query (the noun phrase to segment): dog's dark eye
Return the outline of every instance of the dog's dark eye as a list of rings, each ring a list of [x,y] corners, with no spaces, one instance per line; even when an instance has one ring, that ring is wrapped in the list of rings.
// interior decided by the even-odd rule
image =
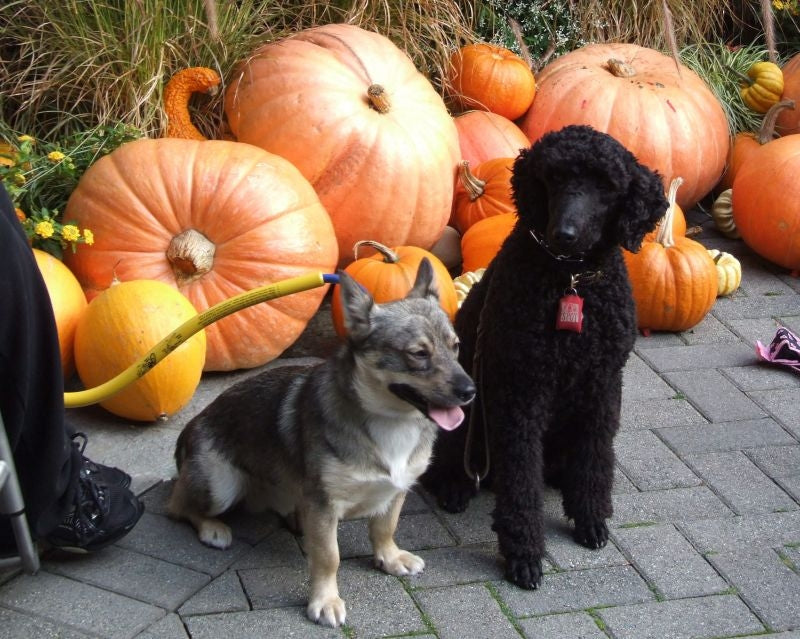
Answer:
[[[428,359],[430,355],[428,350],[424,348],[411,349],[413,350],[408,351],[410,355],[414,358],[419,360],[423,360]]]

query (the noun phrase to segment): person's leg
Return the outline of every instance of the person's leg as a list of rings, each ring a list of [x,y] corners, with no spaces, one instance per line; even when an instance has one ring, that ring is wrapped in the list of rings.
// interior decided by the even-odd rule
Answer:
[[[71,539],[64,525],[74,526],[75,514],[89,513],[92,522],[130,529],[141,514],[141,508],[134,495],[124,488],[130,480],[126,474],[94,464],[82,455],[83,447],[73,440],[66,424],[63,399],[64,387],[56,326],[48,292],[7,193],[0,184],[0,409],[16,467],[33,536],[41,539],[56,534],[55,543],[62,545],[94,545],[86,536],[114,537],[110,532],[80,525],[79,539]],[[13,541],[9,521],[0,521],[0,548],[9,547]]]

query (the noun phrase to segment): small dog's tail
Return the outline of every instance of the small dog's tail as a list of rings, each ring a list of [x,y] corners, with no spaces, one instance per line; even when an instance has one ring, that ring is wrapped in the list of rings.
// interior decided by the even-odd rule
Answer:
[[[183,429],[180,434],[176,442],[174,457],[178,471],[180,471],[183,463],[187,455],[187,429]]]

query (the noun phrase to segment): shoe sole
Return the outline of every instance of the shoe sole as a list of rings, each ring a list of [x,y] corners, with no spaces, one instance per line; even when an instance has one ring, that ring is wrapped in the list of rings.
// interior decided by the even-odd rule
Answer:
[[[108,537],[97,543],[81,547],[79,546],[59,545],[48,542],[51,546],[54,549],[72,554],[88,554],[102,549],[114,543],[122,538],[130,532],[139,520],[144,511],[144,503],[138,502],[138,513],[135,519],[126,526],[120,529],[112,536]]]

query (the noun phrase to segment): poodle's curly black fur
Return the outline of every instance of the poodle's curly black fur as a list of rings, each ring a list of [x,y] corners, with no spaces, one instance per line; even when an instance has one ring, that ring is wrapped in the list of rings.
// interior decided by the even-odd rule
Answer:
[[[574,521],[574,540],[592,549],[604,546],[609,536],[605,520],[612,515],[611,493],[614,462],[613,441],[620,419],[622,370],[636,338],[636,314],[620,246],[634,252],[668,207],[661,178],[643,165],[615,139],[586,126],[569,126],[548,134],[520,154],[513,166],[512,189],[519,219],[480,282],[473,287],[455,319],[461,343],[461,362],[479,383],[479,402],[472,407],[474,425],[439,435],[433,464],[422,480],[444,509],[456,512],[465,508],[476,487],[465,471],[463,450],[469,433],[472,469],[480,470],[485,460],[483,433],[487,428],[491,463],[490,481],[497,498],[492,523],[506,564],[506,578],[524,588],[536,588],[541,581],[544,535],[541,507],[544,481],[562,491],[564,513]],[[583,299],[583,324],[580,332],[555,328],[560,299],[573,287]]]

